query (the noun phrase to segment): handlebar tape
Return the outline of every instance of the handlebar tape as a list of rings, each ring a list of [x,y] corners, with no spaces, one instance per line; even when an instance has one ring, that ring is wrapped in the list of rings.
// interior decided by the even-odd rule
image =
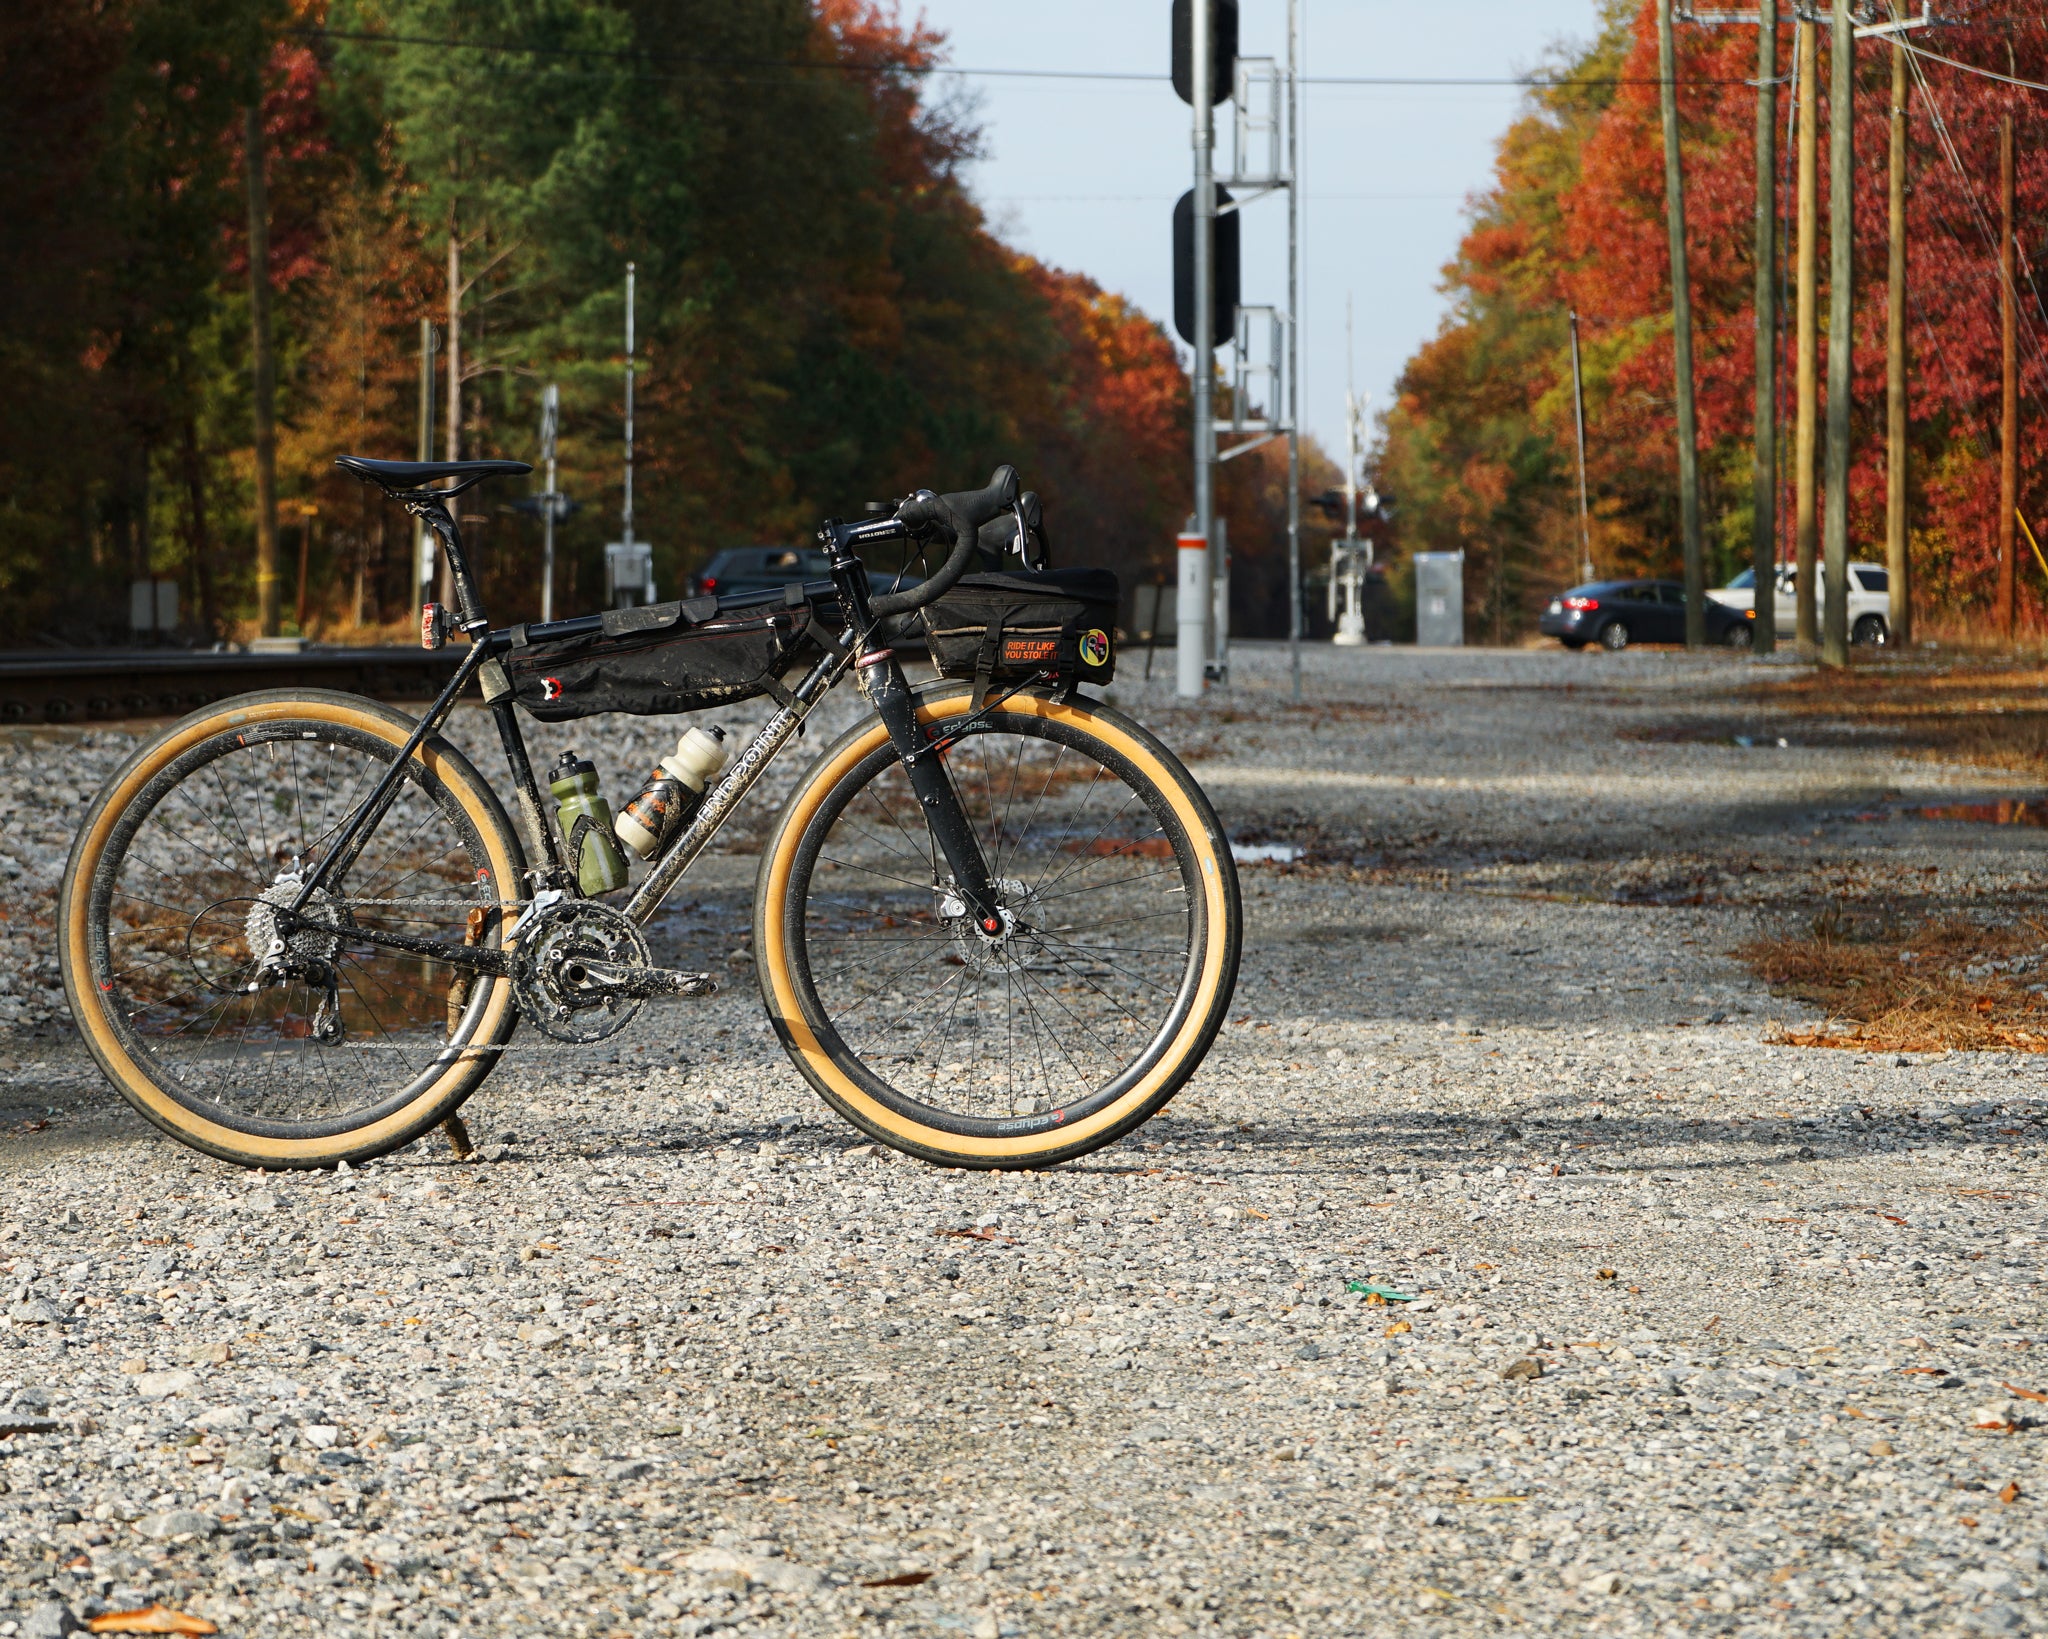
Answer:
[[[897,517],[912,526],[933,525],[950,532],[954,543],[949,557],[935,574],[914,588],[873,598],[870,610],[878,619],[898,615],[923,607],[949,591],[970,566],[980,528],[1017,503],[1019,482],[1014,467],[1007,464],[998,468],[989,485],[980,491],[938,495],[922,490],[898,507]]]

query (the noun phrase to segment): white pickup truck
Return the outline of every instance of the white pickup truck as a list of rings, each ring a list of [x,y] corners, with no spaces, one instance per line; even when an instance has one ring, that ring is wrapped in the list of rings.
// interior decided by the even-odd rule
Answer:
[[[1848,620],[1851,643],[1881,647],[1890,641],[1888,572],[1884,565],[1857,563],[1849,565]],[[1783,639],[1796,634],[1796,565],[1780,567],[1773,600],[1776,634]],[[1731,608],[1746,610],[1754,608],[1754,571],[1746,569],[1723,587],[1708,591],[1708,598]],[[1815,628],[1822,618],[1818,593],[1824,591],[1825,565],[1816,581]]]

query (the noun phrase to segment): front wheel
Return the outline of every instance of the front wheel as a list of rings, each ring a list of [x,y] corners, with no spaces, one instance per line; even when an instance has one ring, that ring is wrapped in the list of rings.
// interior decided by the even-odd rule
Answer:
[[[1620,652],[1628,647],[1631,636],[1629,629],[1622,621],[1616,620],[1609,622],[1600,629],[1598,639],[1603,648],[1610,652]]]
[[[759,871],[755,915],[758,974],[770,1017],[798,1069],[834,1108],[875,1138],[933,1163],[978,1168],[1041,1167],[1101,1148],[1141,1124],[1177,1093],[1209,1049],[1233,994],[1242,934],[1237,880],[1227,841],[1203,792],[1169,751],[1132,720],[1100,706],[1020,694],[976,724],[945,754],[945,767],[990,866],[1005,930],[984,936],[957,896],[882,722],[871,717],[825,750],[784,807]],[[938,733],[972,715],[969,689],[944,683],[920,695],[919,718]]]
[[[1889,628],[1884,618],[1873,614],[1859,618],[1855,623],[1852,634],[1852,642],[1859,646],[1876,648],[1886,646],[1889,641]]]
[[[1753,647],[1753,633],[1747,621],[1740,624],[1732,624],[1727,628],[1723,638],[1724,645],[1737,651],[1747,651]]]
[[[415,722],[398,711],[345,694],[282,691],[235,697],[189,716],[131,757],[94,802],[73,847],[59,908],[61,963],[68,998],[87,1046],[116,1088],[150,1121],[195,1149],[248,1166],[291,1169],[360,1161],[406,1144],[449,1115],[489,1071],[516,1021],[510,984],[363,938],[376,930],[448,944],[502,944],[507,905],[521,891],[522,855],[502,807],[459,751],[431,736],[406,765],[390,805],[345,870],[337,870],[304,907],[310,927],[280,928],[275,907],[290,901],[402,749]]]

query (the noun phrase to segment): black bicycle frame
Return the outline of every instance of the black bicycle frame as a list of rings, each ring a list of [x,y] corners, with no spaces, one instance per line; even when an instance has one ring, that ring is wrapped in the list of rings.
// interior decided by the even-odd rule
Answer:
[[[867,571],[855,548],[908,537],[907,526],[893,517],[849,525],[829,519],[819,533],[832,550],[831,581],[807,584],[806,590],[835,597],[846,617],[844,630],[706,796],[688,826],[625,905],[625,913],[645,925],[779,753],[800,730],[810,710],[854,665],[860,688],[884,725],[909,778],[957,893],[985,936],[998,937],[1004,929],[984,855],[944,763],[948,740],[934,745],[917,716],[914,696],[889,640],[893,621],[877,621],[871,609]],[[480,677],[515,783],[517,803],[536,856],[525,887],[578,896],[577,879],[531,764],[508,682],[494,662],[513,647],[513,633],[489,629],[446,499],[463,487],[409,492],[395,496],[435,531],[446,552],[470,649],[365,801],[347,821],[326,854],[307,874],[291,905],[278,907],[279,935],[303,928],[416,954],[490,976],[509,972],[508,958],[500,950],[353,927],[329,926],[306,917],[303,910],[323,884],[345,874],[392,803],[412,757],[446,719],[467,686]],[[527,638],[565,636],[596,629],[600,617],[586,616],[525,629]]]

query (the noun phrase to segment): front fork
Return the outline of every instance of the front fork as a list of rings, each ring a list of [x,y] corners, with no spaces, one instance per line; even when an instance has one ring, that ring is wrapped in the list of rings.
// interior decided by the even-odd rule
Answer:
[[[999,938],[1005,927],[982,849],[939,752],[934,750],[917,715],[916,702],[902,668],[891,650],[882,648],[859,657],[858,684],[889,733],[893,747],[904,766],[927,825],[951,873],[953,887],[983,936]]]

